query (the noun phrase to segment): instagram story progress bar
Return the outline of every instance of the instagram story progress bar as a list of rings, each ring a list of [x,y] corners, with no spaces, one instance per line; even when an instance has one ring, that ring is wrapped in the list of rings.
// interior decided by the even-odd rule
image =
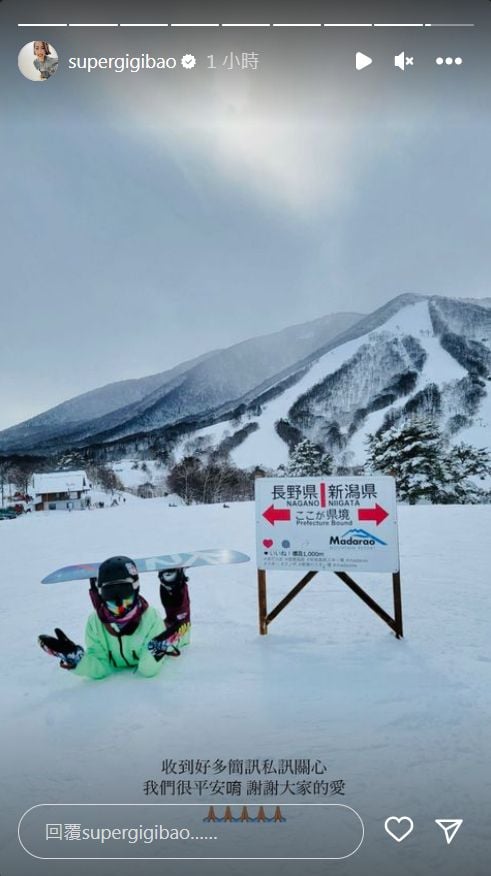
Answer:
[[[317,28],[429,28],[469,28],[476,27],[475,23],[469,22],[437,22],[424,23],[358,22],[354,23],[350,22],[341,23],[335,22],[227,22],[220,23],[214,22],[85,22],[44,22],[19,22],[17,27],[56,28],[68,27],[81,28],[183,28],[265,28],[287,29],[296,28],[302,29]]]

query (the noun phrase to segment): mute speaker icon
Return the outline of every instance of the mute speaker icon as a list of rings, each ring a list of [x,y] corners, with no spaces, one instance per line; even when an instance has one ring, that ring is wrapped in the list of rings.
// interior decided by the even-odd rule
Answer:
[[[394,57],[394,66],[404,71],[407,66],[414,66],[414,58],[406,56],[404,51]]]

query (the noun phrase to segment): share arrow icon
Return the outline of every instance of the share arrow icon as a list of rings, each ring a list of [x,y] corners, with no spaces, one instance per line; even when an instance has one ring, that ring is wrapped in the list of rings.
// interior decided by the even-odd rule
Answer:
[[[463,819],[442,819],[440,820],[435,820],[435,822],[444,832],[447,844],[450,845],[455,836],[463,823]]]

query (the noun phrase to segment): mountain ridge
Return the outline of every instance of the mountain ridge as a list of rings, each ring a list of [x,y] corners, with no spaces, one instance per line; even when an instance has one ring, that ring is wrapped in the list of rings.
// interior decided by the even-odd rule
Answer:
[[[27,446],[20,424],[15,450],[32,450],[47,455],[66,450],[121,455],[128,447],[137,452],[164,452],[179,460],[188,448],[206,447],[230,454],[233,461],[242,468],[262,464],[274,468],[287,462],[289,452],[301,438],[309,438],[337,459],[361,460],[367,434],[415,414],[430,415],[448,436],[458,435],[490,445],[491,404],[489,382],[491,378],[491,309],[468,300],[404,292],[369,314],[333,314],[210,352],[158,375],[151,375],[143,386],[131,388],[138,397],[95,418],[73,424],[50,425],[50,417],[60,406],[44,413],[47,427],[29,438],[32,447]],[[4,451],[16,427],[0,433],[0,453]],[[72,405],[83,404],[84,395],[71,400]]]
[[[180,364],[167,371],[129,381],[118,381],[82,394],[59,404],[36,416],[6,429],[0,432],[0,452],[43,451],[101,440],[98,436],[118,437],[118,430],[127,425],[124,434],[128,434],[128,429],[141,427],[137,417],[149,418],[156,406],[161,406],[167,395],[167,410],[157,423],[149,422],[149,428],[172,423],[181,418],[233,400],[237,396],[244,395],[244,388],[224,385],[221,397],[218,384],[222,374],[231,382],[230,369],[223,367],[223,359],[251,349],[256,359],[259,351],[265,364],[267,359],[271,359],[271,377],[286,364],[281,348],[283,342],[296,337],[303,351],[317,346],[326,335],[336,335],[348,325],[358,321],[362,314],[344,312],[322,317],[266,335],[251,338],[227,348],[220,348]],[[131,389],[129,402],[112,404],[111,394]],[[252,390],[256,382],[265,376],[261,373],[256,380],[251,372],[249,385],[245,385],[245,390]],[[178,390],[187,381],[188,399],[180,400]],[[277,364],[267,350],[269,344],[275,344]],[[210,359],[216,362],[211,374],[205,370]],[[312,332],[312,340],[304,336],[306,331]],[[86,415],[81,415],[80,410],[85,404]],[[286,356],[286,360],[295,361],[295,356]],[[95,413],[91,404],[95,399],[96,403]],[[102,398],[102,405],[97,409],[97,404]]]

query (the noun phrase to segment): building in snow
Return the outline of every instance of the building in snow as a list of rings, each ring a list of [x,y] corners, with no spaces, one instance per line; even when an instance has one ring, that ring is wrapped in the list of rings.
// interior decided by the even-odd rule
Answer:
[[[137,493],[138,497],[143,498],[153,498],[156,494],[154,485],[150,482],[145,482],[137,487]]]
[[[60,471],[49,473],[33,474],[29,491],[33,498],[34,507],[36,511],[51,510],[70,510],[86,508],[90,506],[90,495],[91,485],[85,471]]]

